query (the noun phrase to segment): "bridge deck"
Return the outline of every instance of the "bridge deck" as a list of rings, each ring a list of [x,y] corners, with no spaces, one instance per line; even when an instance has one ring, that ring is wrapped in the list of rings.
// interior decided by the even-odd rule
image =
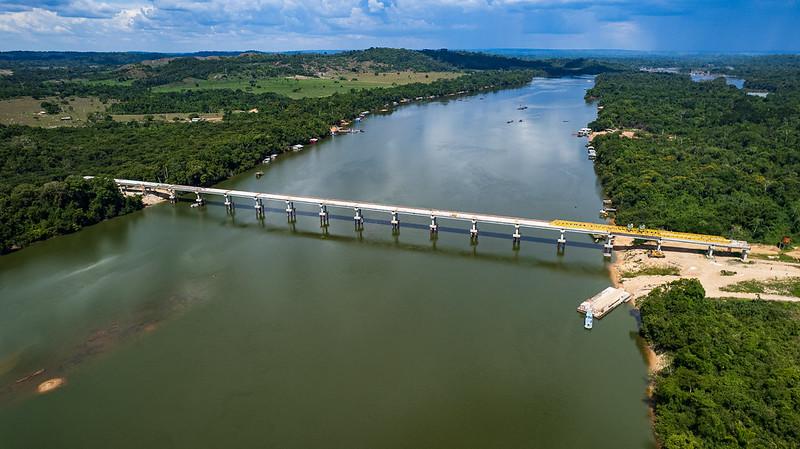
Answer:
[[[503,225],[560,232],[624,236],[648,240],[660,240],[664,242],[672,242],[701,245],[707,247],[749,250],[748,242],[727,239],[719,236],[685,233],[650,229],[642,230],[604,224],[558,220],[543,220],[468,212],[420,208],[335,199],[212,188],[139,181],[135,180],[114,179],[119,186],[136,187],[157,190],[224,196],[254,200],[259,197],[262,201],[268,200],[285,202],[290,201],[303,204],[325,205],[329,207],[359,208],[365,211],[373,211],[427,217],[434,216],[440,219],[446,219]]]

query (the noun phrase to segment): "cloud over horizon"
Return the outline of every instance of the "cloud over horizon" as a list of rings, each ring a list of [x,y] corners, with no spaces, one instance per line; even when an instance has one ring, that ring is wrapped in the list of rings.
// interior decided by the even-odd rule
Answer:
[[[512,48],[616,49],[673,51],[800,51],[800,34],[794,28],[800,17],[798,0],[733,1],[643,0],[428,0],[23,0],[0,0],[0,50],[162,51],[173,52],[208,50],[262,50],[267,51],[364,48],[372,46],[419,48]]]

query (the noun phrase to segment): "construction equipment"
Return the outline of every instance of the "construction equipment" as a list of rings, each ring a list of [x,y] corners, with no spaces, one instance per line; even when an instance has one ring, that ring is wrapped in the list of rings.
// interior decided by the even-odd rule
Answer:
[[[656,249],[651,249],[647,251],[647,256],[651,258],[665,258],[665,254],[661,251]]]

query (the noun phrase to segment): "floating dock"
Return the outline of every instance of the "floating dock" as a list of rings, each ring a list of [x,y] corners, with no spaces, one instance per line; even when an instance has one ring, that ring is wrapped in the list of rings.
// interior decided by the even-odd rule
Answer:
[[[591,298],[581,303],[577,308],[578,312],[585,314],[590,307],[595,318],[601,318],[606,314],[622,303],[626,302],[630,299],[631,294],[622,289],[612,287],[608,287]]]

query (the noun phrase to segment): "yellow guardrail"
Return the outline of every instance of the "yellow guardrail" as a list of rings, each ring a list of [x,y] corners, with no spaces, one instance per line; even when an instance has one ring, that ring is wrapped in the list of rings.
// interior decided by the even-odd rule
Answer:
[[[687,240],[692,240],[706,242],[711,242],[725,245],[732,244],[731,240],[720,236],[686,233],[652,229],[645,229],[641,230],[637,228],[629,229],[626,227],[612,225],[593,223],[562,220],[553,220],[549,224],[566,229],[578,229],[595,231],[598,233],[636,235],[649,238],[669,238]]]

